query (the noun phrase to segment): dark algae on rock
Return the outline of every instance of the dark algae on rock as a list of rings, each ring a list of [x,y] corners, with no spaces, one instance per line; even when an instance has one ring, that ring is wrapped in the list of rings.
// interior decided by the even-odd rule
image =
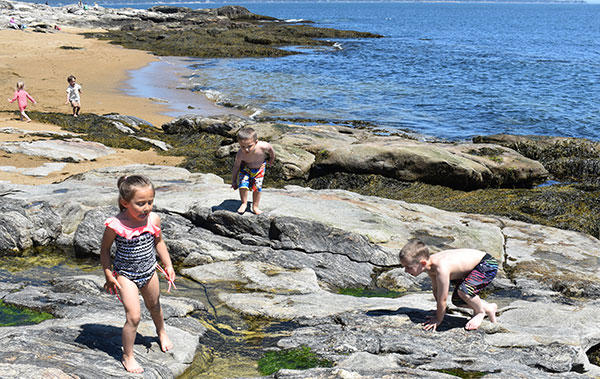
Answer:
[[[286,369],[303,370],[316,367],[333,367],[333,362],[320,358],[306,346],[302,346],[294,349],[266,352],[264,356],[258,362],[258,368],[262,375],[270,375],[281,369]]]
[[[36,324],[52,318],[51,314],[44,312],[39,312],[6,304],[0,300],[0,326],[10,326],[25,325]]]
[[[308,25],[295,25],[287,24],[268,16],[255,15],[244,8],[236,6],[219,8],[215,10],[192,10],[188,8],[164,7],[156,7],[148,9],[164,16],[137,22],[129,22],[119,28],[100,33],[83,33],[89,37],[104,39],[128,48],[146,50],[162,56],[184,56],[210,58],[263,57],[279,57],[299,53],[281,48],[288,46],[331,46],[335,43],[326,39],[361,38],[378,38],[383,37],[372,33],[312,27]],[[163,15],[177,15],[177,17],[169,17]]]

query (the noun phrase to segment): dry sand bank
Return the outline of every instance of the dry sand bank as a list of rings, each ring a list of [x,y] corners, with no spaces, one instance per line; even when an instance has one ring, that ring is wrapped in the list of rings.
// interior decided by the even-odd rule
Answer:
[[[4,98],[0,103],[0,110],[17,110],[16,102],[10,105],[5,99],[13,97],[16,81],[25,81],[25,88],[39,104],[28,104],[28,110],[70,113],[70,105],[65,104],[67,83],[66,78],[70,75],[75,75],[82,86],[82,113],[104,114],[113,112],[138,117],[158,126],[173,118],[164,114],[168,111],[167,105],[153,102],[149,99],[129,96],[123,93],[124,82],[128,79],[128,71],[138,69],[158,59],[151,54],[136,50],[130,50],[95,39],[87,39],[77,34],[84,30],[66,28],[56,33],[36,33],[32,31],[0,30],[0,88]],[[146,152],[118,150],[119,153],[100,158],[93,162],[70,163],[61,170],[46,177],[30,177],[17,172],[0,171],[0,181],[10,181],[14,183],[39,184],[63,180],[71,175],[99,167],[140,163],[175,165],[181,162],[181,158],[160,156],[153,151]],[[18,168],[36,167],[50,161],[43,158],[0,152],[0,166],[10,166]],[[0,113],[0,128],[9,127],[17,129],[59,131],[58,127],[35,122],[27,123],[21,122],[16,114]],[[0,141],[28,141],[39,138],[12,134],[0,134]],[[78,49],[65,49],[61,46],[74,47]]]

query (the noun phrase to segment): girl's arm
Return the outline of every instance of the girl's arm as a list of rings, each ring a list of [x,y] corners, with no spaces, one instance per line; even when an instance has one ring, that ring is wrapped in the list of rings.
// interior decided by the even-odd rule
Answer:
[[[27,98],[32,102],[35,104],[36,102],[27,92],[26,94]]]
[[[105,276],[105,281],[104,288],[107,292],[112,294],[116,293],[117,289],[121,290],[121,287],[112,273],[110,261],[111,257],[110,250],[116,236],[115,231],[110,228],[106,227],[103,236],[101,244],[101,262],[102,266]]]
[[[158,255],[164,267],[164,269],[168,276],[167,280],[174,281],[175,279],[175,274],[168,250],[165,242],[162,236],[162,232],[157,236],[155,236],[155,247]],[[160,220],[159,216],[152,212],[150,222],[151,222],[158,227],[160,227]]]
[[[9,102],[12,103],[17,99],[17,91],[16,93],[15,91],[14,96],[12,99],[8,99]]]

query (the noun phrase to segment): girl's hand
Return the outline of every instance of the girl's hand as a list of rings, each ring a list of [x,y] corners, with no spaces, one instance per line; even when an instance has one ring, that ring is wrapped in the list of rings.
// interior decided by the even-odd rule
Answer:
[[[165,267],[165,269],[164,269],[167,275],[167,279],[170,281],[174,281],[176,275],[174,270],[172,266],[167,266],[169,267]]]
[[[119,292],[116,290],[121,290],[121,287],[117,280],[112,276],[108,277],[107,276],[104,286],[105,291],[110,294],[116,294]]]

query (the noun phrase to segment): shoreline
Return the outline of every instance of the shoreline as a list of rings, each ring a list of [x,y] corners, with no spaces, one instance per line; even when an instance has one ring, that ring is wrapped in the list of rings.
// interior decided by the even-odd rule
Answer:
[[[122,89],[126,95],[148,99],[152,102],[166,106],[167,110],[161,114],[174,118],[185,115],[215,116],[233,114],[240,116],[246,115],[242,110],[220,106],[211,101],[201,92],[195,92],[188,88],[189,82],[185,80],[185,75],[191,75],[192,71],[186,67],[186,57],[155,56],[156,60],[150,62],[142,67],[127,72],[129,77],[125,83],[127,88]]]

